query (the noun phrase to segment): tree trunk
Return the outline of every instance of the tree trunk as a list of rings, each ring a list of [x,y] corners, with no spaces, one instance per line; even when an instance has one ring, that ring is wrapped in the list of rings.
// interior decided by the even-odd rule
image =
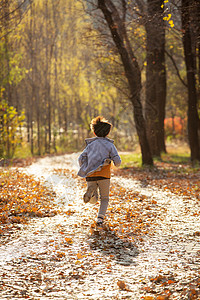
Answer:
[[[37,131],[37,151],[38,155],[41,155],[41,135],[40,130],[41,132],[40,115],[40,108],[39,89],[40,84],[38,81],[38,62],[37,58],[38,48],[38,37],[36,31],[36,25],[35,12],[36,14],[35,6],[35,2],[31,3],[31,10],[32,28],[32,41],[33,45],[32,46],[32,55],[33,75],[34,92],[35,108],[36,115]]]
[[[195,74],[194,55],[192,51],[192,45],[190,27],[190,15],[189,8],[192,2],[188,0],[182,0],[182,21],[183,37],[183,41],[185,60],[187,73],[188,91],[188,134],[189,142],[191,153],[191,161],[200,160],[200,149],[198,133],[198,128],[199,120],[197,106],[197,98],[196,87]]]
[[[4,142],[3,140],[4,126],[3,111],[0,110],[0,160],[3,156],[4,152]],[[1,102],[1,98],[0,100]]]
[[[146,134],[145,120],[144,120],[140,98],[141,84],[141,72],[136,58],[133,53],[129,42],[124,24],[120,17],[118,12],[112,1],[108,0],[98,0],[98,6],[101,10],[104,16],[109,28],[121,59],[125,72],[126,77],[128,81],[131,96],[130,100],[133,106],[134,112],[134,118],[137,132],[141,149],[142,157],[142,163],[148,165],[153,165],[153,161],[150,150],[149,145]]]
[[[46,117],[48,129],[47,128],[48,136],[48,141],[46,150],[48,154],[49,152],[50,154],[51,144],[51,107],[50,88],[50,65],[49,67],[50,61],[49,48],[49,46],[50,48],[48,34],[49,36],[48,28],[49,16],[48,5],[48,1],[46,0],[45,5],[45,11],[46,25],[45,23],[46,29],[46,43],[45,47],[46,53],[45,52],[46,57],[46,61],[45,80],[45,93],[46,99],[45,99],[47,107],[47,113]]]
[[[10,75],[10,62],[9,43],[9,34],[8,36],[9,30],[9,19],[10,7],[9,2],[8,0],[4,0],[2,7],[5,17],[3,20],[3,26],[5,30],[4,45],[5,49],[6,67],[6,76],[4,75],[6,78],[7,76],[6,86],[6,90],[5,88],[6,94],[6,99],[9,106],[13,105],[12,104],[11,92]]]
[[[157,156],[160,157],[161,151],[166,151],[165,143],[164,130],[165,109],[166,101],[166,80],[165,57],[165,33],[163,17],[163,10],[161,7],[163,1],[159,0],[148,0],[148,20],[146,24],[147,42],[147,58],[146,81],[146,91],[145,114],[146,121],[147,127],[147,134],[151,150],[153,156]]]
[[[30,35],[31,59],[31,70],[32,74],[31,87],[31,91],[30,108],[30,135],[31,151],[32,155],[34,153],[33,132],[33,111],[34,107],[35,91],[35,80],[34,82],[35,77],[34,68],[34,42],[33,37],[34,31],[34,27],[33,23],[34,21],[32,17],[32,8],[31,6],[31,10],[30,27]]]
[[[68,128],[68,121],[67,106],[66,99],[64,100],[65,106],[63,109],[64,111],[64,130],[65,134],[67,134]]]
[[[191,14],[192,23],[191,23],[193,30],[192,35],[193,33],[193,46],[195,57],[195,71],[197,78],[198,85],[196,85],[197,97],[197,102],[198,102],[197,106],[200,107],[199,104],[200,106],[200,1],[198,0],[192,0]],[[200,146],[200,118],[198,121],[198,130],[199,148]]]

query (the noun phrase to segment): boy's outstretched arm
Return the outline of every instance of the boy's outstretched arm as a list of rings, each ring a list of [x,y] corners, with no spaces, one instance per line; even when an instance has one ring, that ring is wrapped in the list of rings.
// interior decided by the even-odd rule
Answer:
[[[115,146],[113,144],[113,147],[111,155],[111,159],[112,159],[115,166],[118,167],[121,165],[121,159]]]
[[[121,159],[119,155],[117,155],[113,157],[113,161],[115,166],[118,167],[121,165]]]
[[[86,148],[81,154],[78,159],[79,164],[80,168],[87,160],[87,153]]]

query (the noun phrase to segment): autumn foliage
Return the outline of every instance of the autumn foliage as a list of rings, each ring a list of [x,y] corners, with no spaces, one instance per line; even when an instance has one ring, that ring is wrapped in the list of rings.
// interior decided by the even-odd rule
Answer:
[[[199,169],[192,168],[188,165],[173,164],[165,162],[155,162],[155,168],[151,170],[147,169],[143,169],[135,167],[123,169],[114,172],[126,177],[132,176],[130,177],[139,181],[146,186],[155,186],[171,192],[180,196],[184,196],[190,198],[192,197],[200,201],[200,173]]]
[[[20,223],[26,223],[30,217],[40,217],[51,216],[56,214],[56,207],[53,201],[54,195],[49,192],[39,181],[34,180],[34,178],[16,170],[12,169],[8,169],[6,170],[0,170],[0,234],[2,234],[6,228],[13,224]]]
[[[197,220],[199,215],[200,187],[199,183],[200,173],[199,169],[192,168],[188,163],[184,165],[166,162],[156,162],[154,169],[135,167],[113,170],[115,177],[111,179],[110,201],[106,216],[105,224],[99,231],[94,221],[98,212],[99,202],[93,206],[84,204],[78,190],[84,192],[86,188],[85,180],[77,177],[76,173],[69,169],[59,168],[53,168],[53,174],[70,180],[69,188],[71,195],[68,206],[61,206],[57,209],[54,199],[55,195],[42,184],[26,174],[16,169],[6,168],[0,170],[0,234],[5,248],[7,242],[4,238],[4,233],[11,236],[10,227],[15,233],[17,227],[22,227],[30,220],[38,226],[32,231],[36,243],[43,246],[39,251],[35,248],[21,254],[12,261],[12,270],[17,282],[11,290],[7,283],[12,277],[10,272],[0,271],[3,284],[0,288],[2,295],[8,294],[8,287],[11,291],[9,295],[31,298],[33,293],[39,298],[53,296],[62,291],[64,295],[71,291],[75,298],[82,289],[89,299],[95,299],[90,297],[87,285],[95,277],[102,289],[102,299],[113,299],[113,291],[119,299],[123,295],[127,300],[131,294],[132,299],[140,299],[134,296],[136,287],[141,299],[148,300],[187,299],[199,299],[200,274],[196,269],[194,274],[190,272],[195,265],[187,263],[187,257],[179,246],[188,242],[178,235],[174,235],[177,231],[169,232],[169,227],[165,228],[167,236],[160,236],[160,225],[163,221],[164,216],[169,214],[171,207],[167,207],[168,197],[173,194],[174,199],[181,199],[182,207],[180,219],[189,217]],[[151,244],[164,247],[156,250],[154,259],[160,268],[149,265],[149,272],[146,268],[151,261],[148,257],[151,249]],[[194,241],[198,241],[200,234],[199,229],[195,225],[188,237]],[[144,267],[132,280],[133,272],[138,271],[137,263]],[[170,247],[170,237],[175,238],[174,247],[165,249],[166,245]],[[27,240],[32,246],[33,237],[26,235]],[[198,259],[200,254],[198,250],[195,255],[188,257]],[[31,230],[32,222],[25,226]],[[40,287],[47,284],[45,291]],[[24,289],[24,284],[28,285],[29,289]],[[36,218],[51,217],[41,220]],[[186,272],[182,277],[179,272]],[[19,290],[15,291],[15,286],[19,287]],[[105,277],[108,281],[100,280]],[[3,246],[2,252],[6,253]],[[154,193],[148,194],[148,190]],[[185,261],[181,256],[185,255]],[[53,288],[56,281],[56,289]],[[180,263],[186,261],[185,265]],[[168,272],[169,267],[172,272]]]
[[[180,137],[181,136],[183,137],[185,135],[187,126],[187,120],[186,118],[182,118],[177,116],[174,117],[166,118],[164,122],[166,136]]]

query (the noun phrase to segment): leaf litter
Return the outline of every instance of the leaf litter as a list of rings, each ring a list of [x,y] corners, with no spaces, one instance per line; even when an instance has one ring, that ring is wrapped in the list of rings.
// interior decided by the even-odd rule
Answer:
[[[0,299],[136,299],[200,299],[200,251],[199,234],[200,230],[199,213],[199,194],[194,192],[199,188],[199,173],[180,178],[168,173],[144,171],[133,173],[133,170],[119,170],[111,180],[110,202],[107,214],[106,222],[103,228],[96,228],[95,223],[99,203],[92,205],[83,203],[82,198],[86,186],[85,181],[76,176],[76,166],[77,154],[43,158],[24,169],[8,169],[13,174],[9,178],[9,182],[1,181],[1,207],[5,213],[6,219],[1,219],[1,237],[0,256],[1,264]],[[15,217],[21,217],[17,223],[13,222],[13,212]],[[10,205],[11,198],[15,200],[9,208],[2,205]],[[37,185],[37,196],[32,192]],[[29,209],[24,203],[24,198],[27,199]],[[190,196],[188,186],[193,190]]]

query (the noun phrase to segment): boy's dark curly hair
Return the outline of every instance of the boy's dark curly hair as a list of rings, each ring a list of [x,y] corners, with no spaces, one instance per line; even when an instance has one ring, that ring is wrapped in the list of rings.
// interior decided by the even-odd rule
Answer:
[[[92,119],[91,123],[90,125],[91,129],[97,137],[106,137],[109,133],[111,129],[112,125],[112,124],[108,122],[105,118],[101,116],[97,116],[96,118]]]

